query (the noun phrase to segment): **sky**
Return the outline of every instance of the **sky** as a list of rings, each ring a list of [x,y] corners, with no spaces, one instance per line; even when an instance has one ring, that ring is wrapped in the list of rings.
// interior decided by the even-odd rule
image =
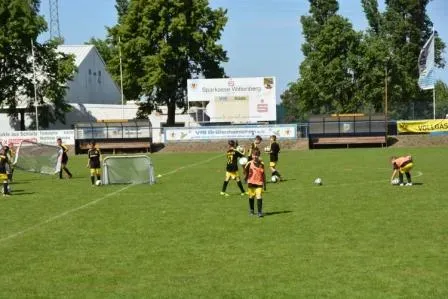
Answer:
[[[229,60],[224,66],[226,74],[230,77],[250,77],[275,76],[277,84],[277,103],[289,83],[297,80],[299,66],[304,57],[301,51],[301,45],[304,41],[299,17],[309,12],[309,0],[209,0],[210,6],[214,8],[221,7],[227,9],[228,21],[222,35],[220,42],[227,52]],[[117,20],[116,11],[114,5],[116,0],[59,0],[59,11],[60,31],[67,45],[83,44],[92,37],[103,38],[107,35],[106,26],[113,26]],[[427,12],[440,36],[445,42],[448,48],[448,28],[445,24],[448,16],[448,0],[433,0],[427,7]],[[349,19],[356,30],[364,30],[368,25],[361,6],[361,0],[339,0],[339,14]],[[41,13],[49,23],[49,0],[41,0]],[[448,67],[442,70],[437,70],[436,77],[448,84]],[[49,33],[45,33],[40,38],[44,40],[49,38]],[[445,58],[448,62],[448,49],[445,49]],[[379,0],[380,8],[385,6],[383,1]]]

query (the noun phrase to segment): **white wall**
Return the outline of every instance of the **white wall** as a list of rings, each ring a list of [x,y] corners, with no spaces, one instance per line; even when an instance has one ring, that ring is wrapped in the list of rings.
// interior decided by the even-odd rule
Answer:
[[[78,71],[73,80],[69,82],[66,97],[66,103],[115,104],[119,104],[121,101],[121,94],[119,89],[112,79],[105,67],[104,62],[97,52],[96,48],[92,47],[88,54],[78,67]]]

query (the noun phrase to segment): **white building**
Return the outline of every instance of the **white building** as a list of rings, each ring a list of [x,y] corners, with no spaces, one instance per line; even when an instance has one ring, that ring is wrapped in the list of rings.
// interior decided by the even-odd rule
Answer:
[[[121,92],[119,88],[115,83],[107,70],[104,62],[96,48],[92,45],[62,45],[57,48],[57,51],[67,54],[71,54],[75,56],[75,65],[77,68],[77,72],[72,80],[66,83],[68,88],[65,98],[65,102],[75,107],[74,111],[66,115],[67,120],[71,120],[72,122],[67,121],[66,125],[59,123],[48,129],[63,128],[70,128],[78,115],[83,114],[83,111],[77,111],[77,105],[90,104],[114,104],[119,105],[121,102]],[[0,116],[0,126],[2,131],[13,130],[19,130],[18,124],[11,124],[8,116],[4,112]],[[28,127],[32,120],[25,115],[25,126]]]

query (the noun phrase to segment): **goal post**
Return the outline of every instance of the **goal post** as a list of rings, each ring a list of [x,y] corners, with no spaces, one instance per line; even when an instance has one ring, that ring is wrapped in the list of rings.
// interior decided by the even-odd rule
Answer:
[[[28,140],[22,140],[19,145],[16,152],[14,162],[14,166],[18,168],[26,171],[52,175],[60,171],[60,149],[58,146],[54,146],[35,142]]]
[[[116,156],[109,156],[104,159],[103,164],[103,177],[102,175],[103,184],[154,184],[155,182],[154,170],[152,162],[148,156],[142,155],[118,155]]]

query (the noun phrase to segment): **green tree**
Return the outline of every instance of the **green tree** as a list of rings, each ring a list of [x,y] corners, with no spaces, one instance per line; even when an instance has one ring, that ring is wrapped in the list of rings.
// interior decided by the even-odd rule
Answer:
[[[65,113],[71,108],[64,100],[67,80],[71,79],[75,70],[73,57],[55,52],[59,41],[50,41],[43,43],[36,42],[38,35],[47,29],[47,25],[43,17],[38,14],[40,1],[36,0],[31,1],[15,0],[0,0],[0,95],[0,106],[7,107],[8,115],[14,119],[18,118],[20,108],[25,106],[34,114],[34,92],[33,65],[31,41],[33,41],[34,46],[35,68],[37,76],[37,101],[39,106],[39,123],[43,128],[57,120],[65,122]]]
[[[438,80],[435,85],[436,103],[436,118],[445,118],[448,114],[448,85],[442,81]]]
[[[319,0],[310,0],[310,15],[300,17],[306,42],[301,46],[305,58],[299,69],[299,79],[296,84],[292,84],[282,97],[284,99],[295,99],[295,105],[291,102],[285,105],[288,110],[296,111],[300,114],[300,118],[308,114],[356,112],[363,106],[363,99],[356,93],[359,83],[358,75],[359,69],[358,57],[360,49],[361,34],[353,30],[351,23],[346,19],[338,15],[338,2],[334,0],[323,1]]]
[[[112,42],[116,47],[120,36],[123,66],[123,78],[124,94],[127,99],[135,100],[146,99],[140,104],[139,117],[145,117],[160,105],[166,105],[168,109],[167,125],[174,125],[176,108],[186,108],[186,95],[187,79],[200,77],[211,78],[219,78],[225,75],[221,63],[227,61],[227,54],[217,42],[221,37],[221,33],[227,21],[225,9],[212,10],[209,6],[207,0],[174,0],[170,1],[158,0],[149,1],[139,0],[130,0],[124,14],[118,19],[118,24],[109,30]],[[119,74],[119,58],[116,54],[111,60],[110,69],[113,74]]]

